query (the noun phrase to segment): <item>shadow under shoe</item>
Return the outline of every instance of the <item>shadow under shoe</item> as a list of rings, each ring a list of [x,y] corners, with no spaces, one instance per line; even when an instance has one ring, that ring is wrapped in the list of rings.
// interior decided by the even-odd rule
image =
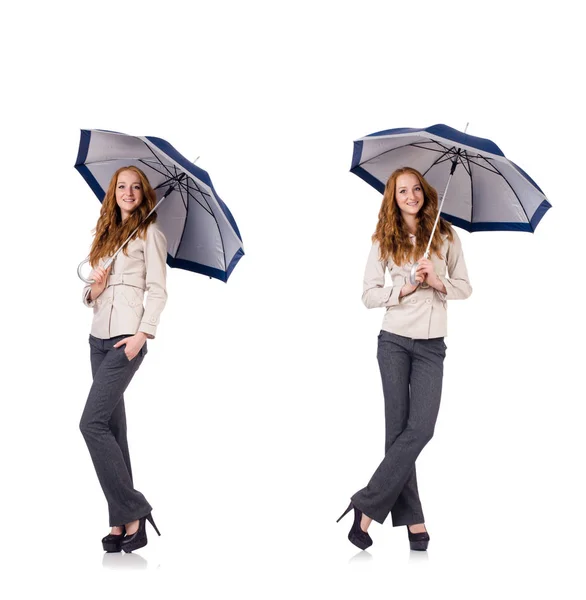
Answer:
[[[407,526],[408,535],[410,544],[410,549],[417,551],[425,551],[427,550],[430,537],[427,531],[419,533],[414,533],[410,531],[409,526]]]
[[[356,507],[351,502],[345,512],[338,518],[336,522],[339,522],[353,507],[354,511],[354,521],[348,535],[349,541],[362,550],[364,550],[372,545],[373,541],[369,534],[363,531],[360,526],[362,515],[363,513]]]
[[[161,535],[152,517],[151,512],[149,514],[139,519],[139,525],[137,531],[130,535],[126,535],[121,542],[121,550],[128,553],[143,547],[147,545],[148,541],[146,531],[146,520],[149,521],[159,536]]]

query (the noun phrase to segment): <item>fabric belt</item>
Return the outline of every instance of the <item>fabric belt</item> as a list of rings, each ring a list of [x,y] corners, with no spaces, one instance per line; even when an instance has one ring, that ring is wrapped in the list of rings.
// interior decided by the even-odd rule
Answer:
[[[140,276],[136,275],[120,274],[110,274],[107,287],[118,285],[127,285],[139,288],[145,291],[146,287],[145,280]]]

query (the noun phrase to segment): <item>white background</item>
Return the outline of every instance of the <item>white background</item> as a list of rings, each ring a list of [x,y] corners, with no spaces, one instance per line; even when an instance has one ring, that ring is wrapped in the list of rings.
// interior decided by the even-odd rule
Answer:
[[[4,9],[2,38],[2,295],[2,565],[10,597],[95,598],[128,593],[147,598],[384,598],[403,593],[461,598],[581,595],[583,481],[584,213],[583,33],[574,2],[504,2],[176,2],[167,2],[23,3]],[[353,492],[365,485],[384,452],[383,400],[376,358],[376,338],[384,312],[366,310],[360,301],[363,270],[382,197],[349,171],[353,139],[382,129],[443,123],[462,130],[469,121],[469,134],[490,138],[535,179],[553,204],[535,233],[460,233],[474,291],[469,301],[451,302],[442,406],[434,437],[418,459],[420,490],[431,538],[429,553],[409,553],[406,529],[372,525],[373,547],[362,554],[346,540],[351,518],[334,523]],[[181,270],[168,270],[169,300],[148,355],[126,394],[135,483],[151,502],[162,537],[149,530],[149,546],[133,555],[103,556],[99,539],[108,531],[106,506],[77,424],[91,383],[88,343],[91,311],[83,306],[76,266],[88,251],[100,204],[74,168],[81,127],[163,137],[206,170],[240,226],[246,253],[226,284]]]

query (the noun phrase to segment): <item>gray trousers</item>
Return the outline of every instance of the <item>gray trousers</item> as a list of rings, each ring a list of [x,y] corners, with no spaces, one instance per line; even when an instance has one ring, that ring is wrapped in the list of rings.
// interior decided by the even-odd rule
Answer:
[[[139,353],[132,361],[128,360],[124,351],[125,346],[113,348],[114,344],[129,335],[123,335],[108,339],[100,339],[90,335],[89,342],[93,381],[80,422],[80,429],[85,439],[101,486],[108,504],[110,526],[120,526],[144,516],[151,512],[151,507],[142,494],[134,489],[127,438],[126,419],[123,394],[143,360],[147,352],[146,342]]]
[[[352,503],[367,516],[382,524],[391,511],[393,526],[407,525],[425,522],[417,487],[415,462],[422,449],[432,437],[439,409],[443,375],[443,364],[446,348],[443,338],[423,339],[413,339],[382,331],[379,335],[377,356],[382,379],[385,407],[386,436],[385,441],[385,457],[373,475],[367,486],[352,496]]]

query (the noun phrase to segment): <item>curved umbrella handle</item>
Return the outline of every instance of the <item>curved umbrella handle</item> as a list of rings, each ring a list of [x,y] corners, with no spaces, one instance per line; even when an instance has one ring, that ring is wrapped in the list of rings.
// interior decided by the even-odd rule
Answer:
[[[84,265],[89,262],[89,257],[85,259],[78,265],[77,270],[77,274],[80,279],[86,283],[91,284],[95,283],[95,280],[91,279],[87,279],[82,275],[81,270],[83,266]]]

